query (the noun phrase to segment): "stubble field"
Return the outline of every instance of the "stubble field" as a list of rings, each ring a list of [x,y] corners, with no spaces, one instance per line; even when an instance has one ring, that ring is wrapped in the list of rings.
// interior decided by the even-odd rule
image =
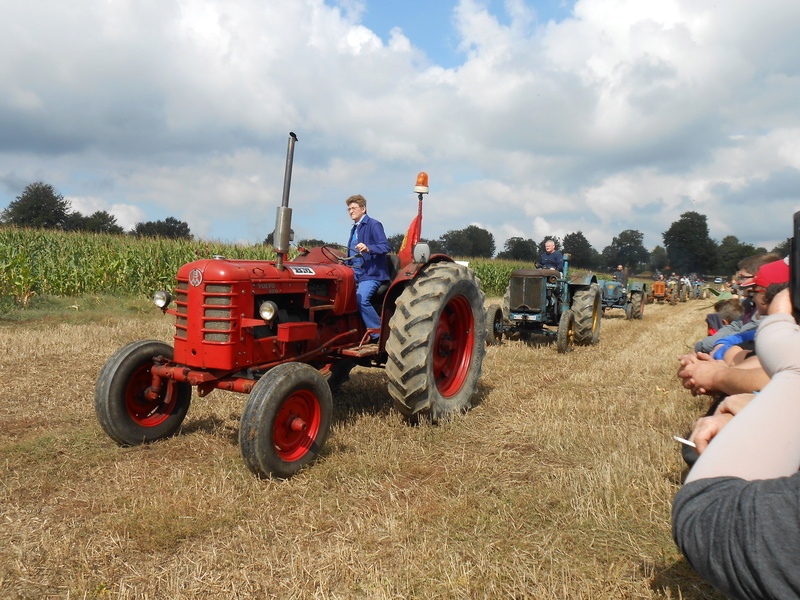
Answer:
[[[156,312],[112,310],[93,320],[77,299],[74,318],[42,319],[26,323],[0,321],[0,598],[226,599],[567,598],[705,599],[722,598],[694,574],[676,550],[670,536],[670,506],[684,469],[673,434],[681,434],[708,402],[681,389],[675,376],[678,355],[703,334],[706,302],[647,306],[642,321],[625,321],[622,311],[611,311],[603,321],[600,344],[559,356],[554,347],[512,342],[488,349],[475,409],[440,426],[410,426],[392,409],[383,371],[358,369],[336,396],[333,432],[321,459],[289,481],[259,481],[248,472],[239,456],[237,432],[244,396],[217,391],[202,399],[196,395],[180,436],[145,447],[119,448],[99,429],[93,411],[93,386],[102,364],[119,346],[136,339],[171,339],[172,321]]]

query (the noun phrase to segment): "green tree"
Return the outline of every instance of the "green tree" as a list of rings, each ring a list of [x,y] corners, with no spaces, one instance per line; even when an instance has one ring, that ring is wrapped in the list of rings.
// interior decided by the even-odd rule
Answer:
[[[632,271],[638,270],[640,265],[646,264],[650,257],[650,253],[646,249],[643,244],[643,234],[636,230],[623,230],[618,236],[612,239],[611,245],[605,248],[602,254],[604,267],[613,269],[620,264]]]
[[[440,241],[444,250],[448,255],[453,256],[480,258],[490,258],[494,255],[495,247],[494,236],[488,231],[474,225],[472,225],[460,230],[451,230],[441,236]]]
[[[328,244],[322,240],[318,239],[311,238],[309,239],[304,239],[297,241],[296,245],[300,247],[304,247],[308,249],[312,248],[325,246],[330,244]]]
[[[771,252],[775,253],[781,256],[786,256],[790,253],[791,245],[792,238],[788,238],[784,241],[773,248]]]
[[[124,234],[124,229],[116,223],[116,218],[112,215],[105,211],[97,211],[89,216],[85,216],[78,212],[69,213],[63,229],[70,231],[85,231],[97,233]]]
[[[679,221],[673,223],[662,235],[672,270],[678,273],[709,273],[716,264],[716,243],[710,238],[706,216],[693,211],[688,211],[680,215]]]
[[[617,248],[612,245],[609,245],[604,248],[600,254],[600,260],[598,267],[604,270],[611,270],[615,269],[616,265],[620,264],[618,260],[618,253]]]
[[[62,226],[65,231],[85,231],[86,229],[88,218],[79,212],[73,212],[68,214]]]
[[[442,243],[439,239],[427,239],[421,238],[420,241],[428,244],[430,249],[431,254],[442,254],[446,253],[445,249]]]
[[[0,215],[0,220],[5,223],[22,227],[53,229],[59,229],[65,227],[70,211],[70,202],[55,191],[52,185],[41,182],[36,182],[28,185],[23,191]]]
[[[173,217],[168,217],[162,221],[157,221],[141,222],[136,224],[132,232],[136,237],[161,237],[175,239],[193,239],[189,227],[186,222],[179,221]]]
[[[563,251],[571,254],[570,264],[576,268],[589,269],[597,268],[600,256],[580,230],[566,235],[563,241]]]
[[[662,271],[669,266],[669,258],[665,249],[665,248],[657,244],[650,254],[649,262],[650,266],[653,271]]]
[[[387,238],[392,252],[396,254],[399,250],[405,236],[406,235],[401,233],[392,235]]]
[[[505,241],[503,252],[498,253],[497,258],[501,259],[510,260],[527,261],[532,262],[536,260],[538,255],[537,245],[533,239],[525,239],[521,237],[512,237]]]
[[[717,249],[717,259],[716,266],[714,270],[715,273],[730,275],[736,272],[738,267],[738,263],[743,259],[756,254],[756,250],[754,246],[740,242],[736,236],[730,235],[723,238]]]
[[[117,224],[116,217],[105,211],[97,211],[88,217],[87,230],[92,232],[118,234],[124,233],[124,228]]]

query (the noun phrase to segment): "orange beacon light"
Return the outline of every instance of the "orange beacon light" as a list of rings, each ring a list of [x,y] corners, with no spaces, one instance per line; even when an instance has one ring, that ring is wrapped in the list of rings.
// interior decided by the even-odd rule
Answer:
[[[417,177],[416,184],[413,191],[419,194],[429,194],[428,179],[428,174],[425,172],[420,172]]]

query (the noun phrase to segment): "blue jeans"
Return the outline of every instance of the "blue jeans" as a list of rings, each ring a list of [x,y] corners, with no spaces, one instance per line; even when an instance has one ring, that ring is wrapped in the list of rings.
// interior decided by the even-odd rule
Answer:
[[[366,327],[369,329],[376,329],[380,328],[380,319],[375,308],[371,305],[370,300],[382,282],[377,280],[362,280],[357,283],[356,297],[359,310]]]

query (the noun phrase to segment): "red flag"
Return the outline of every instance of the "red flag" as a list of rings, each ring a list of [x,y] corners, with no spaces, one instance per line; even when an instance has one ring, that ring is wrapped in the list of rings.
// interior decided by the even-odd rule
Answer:
[[[401,268],[412,262],[413,262],[413,246],[420,241],[421,233],[421,214],[418,214],[414,219],[409,227],[398,252],[398,256],[400,260],[400,266]]]

